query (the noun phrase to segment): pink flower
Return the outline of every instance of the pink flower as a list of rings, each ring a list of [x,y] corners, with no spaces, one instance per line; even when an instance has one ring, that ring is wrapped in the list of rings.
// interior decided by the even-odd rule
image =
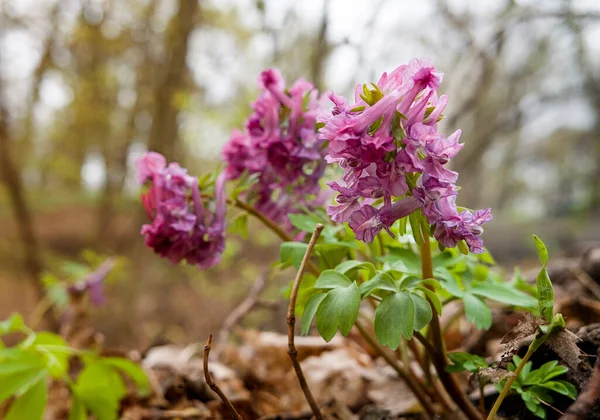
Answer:
[[[352,106],[343,98],[332,93],[328,96],[334,104],[331,114],[319,116],[318,120],[324,124],[319,133],[321,140],[330,142],[329,153],[326,157],[327,163],[337,163],[344,172],[341,180],[328,185],[339,194],[336,198],[337,206],[328,206],[327,213],[336,222],[348,221],[358,240],[370,242],[382,228],[388,230],[393,223],[420,208],[429,223],[436,226],[434,235],[444,246],[451,247],[464,240],[473,252],[482,252],[481,224],[492,219],[490,210],[458,213],[455,202],[457,193],[456,182],[459,175],[446,167],[463,146],[459,143],[460,129],[447,137],[438,132],[437,123],[449,100],[445,95],[439,96],[436,91],[443,79],[443,74],[435,69],[432,64],[424,60],[413,60],[407,65],[400,66],[389,74],[384,73],[376,84],[358,86],[355,90],[355,102]],[[371,201],[383,198],[379,207],[374,207]]]
[[[285,81],[277,69],[268,69],[259,75],[258,82],[261,92],[256,101],[252,104],[253,112],[246,122],[245,132],[234,131],[229,142],[223,147],[223,157],[227,165],[225,171],[229,180],[238,179],[244,174],[256,176],[257,180],[242,196],[245,200],[249,201],[261,212],[290,231],[294,228],[289,221],[288,214],[300,211],[303,206],[310,208],[323,203],[319,193],[319,181],[326,167],[324,156],[328,153],[323,140],[317,136],[315,128],[319,111],[318,93],[310,83],[302,79],[298,80],[287,91]]]
[[[152,175],[138,178],[151,181],[151,185],[148,191],[142,195],[142,201],[152,223],[143,225],[141,231],[145,238],[146,245],[173,263],[178,263],[184,260],[203,269],[211,267],[219,261],[225,246],[224,228],[226,199],[224,185],[227,176],[226,172],[221,173],[215,184],[214,203],[204,204],[199,192],[197,178],[188,175],[186,169],[182,168],[176,163],[171,163],[167,167],[154,165]],[[150,151],[136,162],[141,173],[148,173],[147,162],[166,161],[163,156]],[[214,207],[214,211],[208,211],[209,207]]]

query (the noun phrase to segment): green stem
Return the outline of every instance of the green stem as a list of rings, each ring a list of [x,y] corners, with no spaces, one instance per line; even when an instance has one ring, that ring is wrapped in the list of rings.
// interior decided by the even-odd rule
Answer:
[[[482,416],[477,409],[466,396],[454,377],[446,371],[447,363],[442,333],[439,320],[439,316],[433,304],[429,301],[433,314],[430,324],[430,330],[433,341],[433,346],[436,351],[431,357],[441,382],[452,399],[456,404],[465,414],[469,420],[481,420]],[[422,230],[423,241],[420,247],[422,275],[424,279],[434,278],[433,269],[433,264],[429,234]]]
[[[495,402],[486,420],[494,420],[499,409],[503,401],[507,395],[510,390],[512,385],[530,358],[543,342],[545,342],[548,336],[546,334],[535,338],[533,342],[530,345],[527,352],[514,372],[514,375],[509,378],[506,383],[499,396]]]

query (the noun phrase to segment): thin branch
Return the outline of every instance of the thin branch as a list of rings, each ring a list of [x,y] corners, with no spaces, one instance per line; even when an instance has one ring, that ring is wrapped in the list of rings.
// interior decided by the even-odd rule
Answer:
[[[231,402],[222,391],[216,384],[210,374],[208,366],[208,361],[211,348],[212,338],[212,334],[208,336],[204,349],[203,358],[203,367],[205,379],[206,383],[208,384],[212,391],[216,393],[227,407],[230,412],[235,420],[243,420]]]
[[[304,273],[308,264],[313,249],[319,236],[324,227],[322,224],[317,224],[311,238],[295,279],[293,285],[290,298],[287,315],[288,333],[288,354],[291,360],[299,382],[306,399],[309,404],[314,415],[317,420],[321,420],[324,418],[309,388],[297,356],[297,350],[294,343],[295,333],[294,329],[295,323],[295,309],[298,292]]]
[[[226,343],[230,334],[232,328],[255,307],[258,305],[260,295],[265,287],[269,272],[266,270],[260,274],[255,282],[250,289],[249,293],[245,298],[228,316],[225,320],[219,332],[218,337],[220,343]],[[217,354],[219,353],[217,349]]]

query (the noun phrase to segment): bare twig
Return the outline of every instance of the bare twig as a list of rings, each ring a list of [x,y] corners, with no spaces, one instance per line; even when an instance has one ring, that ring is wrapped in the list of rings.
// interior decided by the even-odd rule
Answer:
[[[226,343],[233,327],[255,307],[259,305],[259,298],[266,285],[266,281],[268,277],[268,270],[260,274],[255,282],[252,286],[247,296],[229,315],[225,320],[218,335],[219,343]],[[217,349],[217,354],[219,354],[219,349]]]
[[[583,392],[579,395],[577,399],[566,411],[560,420],[583,420],[587,419],[589,413],[598,402],[600,397],[600,358],[595,364],[594,371],[588,383]]]
[[[319,236],[324,227],[322,224],[317,224],[310,240],[306,251],[294,281],[290,297],[287,315],[288,333],[288,353],[292,362],[293,366],[306,399],[309,404],[314,415],[317,420],[321,420],[324,418],[309,388],[297,356],[297,350],[294,343],[295,333],[294,329],[295,323],[295,309],[298,292],[304,273],[308,264],[313,249]]]
[[[203,367],[205,379],[206,383],[208,384],[212,391],[216,393],[227,407],[235,420],[242,420],[242,418],[236,410],[231,402],[222,391],[216,384],[210,374],[208,366],[208,360],[211,348],[212,338],[212,334],[208,336],[204,349],[203,360]]]

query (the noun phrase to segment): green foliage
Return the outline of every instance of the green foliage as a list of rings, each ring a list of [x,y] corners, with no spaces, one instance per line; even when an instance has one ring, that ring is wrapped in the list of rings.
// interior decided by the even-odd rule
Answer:
[[[571,383],[557,378],[567,373],[568,367],[558,365],[558,361],[551,361],[546,363],[537,369],[532,370],[532,362],[528,361],[525,365],[511,386],[511,390],[516,391],[520,396],[528,409],[539,418],[546,418],[546,404],[550,406],[553,402],[552,392],[564,395],[574,400],[577,395],[577,390]],[[513,356],[513,362],[508,364],[508,370],[514,372],[516,368],[523,361],[519,356]],[[502,390],[506,380],[496,385],[497,389]]]
[[[88,413],[92,414],[99,420],[117,420],[119,404],[127,391],[122,374],[126,375],[136,386],[141,394],[147,394],[150,389],[147,378],[140,366],[128,360],[120,358],[103,358],[89,351],[78,350],[70,348],[61,336],[48,332],[33,332],[24,324],[20,315],[14,314],[7,320],[0,322],[0,334],[20,333],[26,337],[14,347],[0,349],[0,403],[14,397],[5,418],[9,420],[41,420],[43,416],[48,396],[48,384],[51,379],[62,381],[71,391],[73,402],[69,420],[83,420],[88,418]],[[69,371],[69,361],[70,357],[79,357],[85,366],[74,381]]]
[[[478,372],[481,369],[489,367],[486,360],[482,357],[465,352],[454,352],[448,353],[448,357],[454,364],[447,366],[446,371],[453,373],[467,371],[474,373]]]
[[[549,322],[551,322],[554,314],[554,293],[552,284],[547,271],[548,256],[548,252],[546,247],[542,240],[535,235],[533,235],[537,250],[542,264],[542,268],[538,274],[536,279],[536,283],[538,294],[538,300],[540,315]]]

